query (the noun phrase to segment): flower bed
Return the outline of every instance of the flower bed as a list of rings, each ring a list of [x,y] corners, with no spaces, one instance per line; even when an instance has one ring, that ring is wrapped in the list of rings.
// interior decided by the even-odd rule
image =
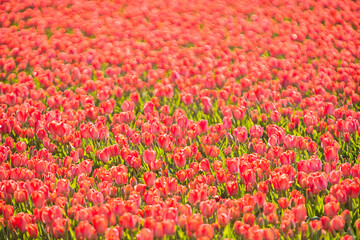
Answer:
[[[360,216],[359,186],[360,182],[359,106],[360,78],[360,4],[355,1],[308,0],[238,1],[171,0],[167,1],[111,0],[86,1],[64,0],[11,0],[0,3],[0,233],[4,239],[203,239],[360,239]]]

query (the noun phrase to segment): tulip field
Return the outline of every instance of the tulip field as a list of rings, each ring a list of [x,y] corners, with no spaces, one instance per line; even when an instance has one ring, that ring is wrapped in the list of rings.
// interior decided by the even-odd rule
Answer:
[[[271,240],[275,239],[348,240],[360,239],[360,94],[360,2],[348,0],[94,0],[2,0],[0,7],[0,239],[107,239],[145,240],[162,239],[234,239]]]

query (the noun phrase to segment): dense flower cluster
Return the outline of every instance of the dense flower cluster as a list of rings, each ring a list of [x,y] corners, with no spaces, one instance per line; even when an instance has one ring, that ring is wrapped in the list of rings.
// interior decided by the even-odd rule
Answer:
[[[210,1],[200,0],[99,0],[95,1],[71,0],[10,0],[0,2],[0,225],[2,237],[9,239],[135,239],[141,240],[166,239],[360,239],[360,202],[359,197],[360,175],[360,105],[359,100],[360,84],[360,5],[357,1],[309,0]]]

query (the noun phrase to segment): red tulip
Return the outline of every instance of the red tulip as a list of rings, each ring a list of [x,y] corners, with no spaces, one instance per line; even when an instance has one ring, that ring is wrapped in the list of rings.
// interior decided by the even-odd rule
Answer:
[[[332,218],[337,215],[337,214],[340,209],[340,204],[338,203],[332,202],[330,202],[324,205],[324,209],[325,215],[331,218]]]
[[[110,153],[108,149],[104,149],[97,152],[98,157],[101,161],[106,163],[108,162],[110,157]]]
[[[70,190],[69,181],[66,179],[60,179],[59,181],[58,179],[56,186],[56,190],[57,194],[64,194],[66,196],[69,194]]]
[[[26,122],[28,113],[26,109],[21,109],[17,111],[16,116],[18,121],[22,123]]]
[[[38,228],[36,224],[27,224],[26,229],[28,233],[31,238],[37,238],[38,236]]]
[[[174,154],[173,158],[175,163],[177,167],[181,168],[185,167],[186,163],[186,159],[184,154],[182,153],[177,153],[175,154]]]
[[[69,231],[69,223],[67,219],[62,219],[58,218],[57,220],[56,218],[52,224],[52,230],[54,237],[59,238],[63,237],[65,232]]]
[[[96,239],[96,231],[95,229],[89,222],[85,221],[81,221],[75,229],[75,234],[77,238],[90,239]]]
[[[330,218],[326,216],[322,216],[320,220],[324,229],[327,230],[330,228]]]
[[[34,204],[35,207],[37,208],[41,208],[45,206],[46,205],[45,194],[41,191],[35,191],[33,192],[32,193],[32,200]]]
[[[208,239],[212,239],[214,235],[214,231],[213,227],[209,224],[202,224],[196,232],[195,235],[198,238],[203,237],[207,237]]]
[[[173,220],[166,220],[163,222],[164,232],[165,234],[170,236],[175,234],[175,229],[176,231],[175,225],[175,221]]]
[[[116,240],[120,238],[120,234],[117,228],[107,228],[105,232],[105,239],[108,240]]]
[[[279,198],[278,201],[279,206],[283,209],[284,209],[288,208],[289,204],[289,200],[287,198],[281,197],[283,198]]]
[[[243,143],[246,142],[248,135],[247,131],[245,127],[238,127],[233,130],[233,133],[239,143]]]
[[[311,190],[314,194],[324,190],[327,189],[328,183],[328,179],[325,173],[312,173],[308,178],[309,186]]]
[[[351,217],[350,212],[348,209],[345,209],[344,211],[343,209],[342,216],[345,221],[346,222],[350,222],[351,221]]]
[[[224,117],[223,120],[223,128],[224,130],[228,130],[231,129],[231,122],[232,118],[228,117]]]
[[[17,152],[22,153],[25,151],[27,146],[25,142],[17,142],[16,145]]]
[[[28,192],[24,189],[19,189],[21,190],[16,190],[14,193],[15,201],[18,203],[23,203],[27,201],[28,199]]]
[[[336,231],[340,231],[344,228],[345,224],[345,221],[342,216],[338,215],[339,216],[335,216],[330,222],[330,226]]]
[[[137,240],[153,240],[153,234],[151,230],[147,228],[142,228],[144,229],[141,229],[139,233],[136,236]]]
[[[278,175],[273,177],[272,182],[275,190],[278,191],[285,191],[289,189],[291,185],[290,179],[289,179],[288,175],[284,174],[280,175]]]
[[[349,186],[349,197],[352,198],[357,198],[359,195],[359,189],[360,187],[358,183],[354,182],[352,182]]]
[[[144,173],[144,178],[145,184],[148,186],[146,187],[150,187],[154,186],[156,178],[156,177],[155,173],[151,172],[148,172]]]
[[[255,125],[251,127],[250,130],[250,136],[253,138],[261,138],[263,134],[263,129],[262,127],[258,125]]]
[[[201,202],[199,206],[201,214],[205,217],[208,218],[212,216],[214,212],[215,208],[214,203],[209,202],[211,201],[207,201],[205,202]]]
[[[159,222],[155,223],[155,224],[153,228],[154,236],[156,238],[163,238],[165,234],[164,232],[164,228],[163,223]]]
[[[337,151],[334,147],[330,146],[326,146],[324,150],[325,158],[326,161],[332,163],[330,162],[334,162],[337,163],[338,161],[338,155]]]
[[[121,218],[121,220],[120,218],[123,227],[127,229],[135,229],[138,224],[139,219],[138,218],[138,217],[129,213],[125,213]]]
[[[148,149],[144,151],[143,155],[145,163],[149,164],[155,160],[156,158],[156,152],[150,149]]]
[[[331,173],[330,171],[329,177],[329,181],[331,184],[335,184],[338,183],[342,175],[341,171],[332,171]]]
[[[201,97],[201,99],[200,99],[203,106],[203,110],[205,114],[209,114],[212,110],[212,102],[210,98],[206,97]]]
[[[200,199],[199,192],[196,190],[190,190],[188,194],[188,200],[191,205],[195,205],[196,203],[200,201]]]
[[[307,162],[308,171],[309,173],[314,172],[316,172],[321,171],[322,167],[321,164],[321,160],[319,158],[315,157],[310,157],[310,158]]]
[[[183,94],[181,97],[181,99],[185,105],[191,105],[193,102],[193,96],[190,94]]]
[[[235,181],[231,181],[233,182],[227,182],[226,187],[227,190],[230,196],[235,196],[238,192],[238,183]]]
[[[3,216],[5,220],[8,220],[12,215],[13,217],[14,211],[14,207],[10,205],[5,205],[2,210],[3,212]]]
[[[234,110],[234,118],[238,120],[242,120],[245,116],[246,109],[243,107],[241,107]]]
[[[264,205],[264,215],[269,215],[273,213],[275,213],[276,209],[277,208],[275,203],[271,203],[267,202]]]
[[[207,172],[211,171],[210,170],[210,164],[208,159],[203,159],[200,163],[199,165],[201,170],[206,173]]]
[[[232,174],[238,174],[240,170],[239,169],[239,162],[235,159],[227,159],[226,161],[226,165],[229,173]]]
[[[264,206],[266,198],[264,193],[263,193],[259,191],[260,192],[256,192],[254,195],[254,198],[256,203],[258,206],[258,207],[262,208]]]
[[[305,221],[307,217],[307,213],[306,208],[304,204],[300,204],[302,205],[299,205],[291,209],[294,214],[295,220],[295,222],[299,223],[300,222]]]
[[[249,224],[251,226],[253,226],[255,221],[255,215],[251,213],[245,213],[243,219],[244,217],[244,223]]]
[[[121,186],[126,184],[128,180],[128,173],[120,172],[116,174],[115,178],[115,182],[119,185]]]
[[[201,215],[197,214],[193,214],[195,215],[191,215],[187,220],[187,226],[186,224],[187,229],[191,232],[196,232],[201,225],[202,224],[203,224]]]
[[[207,120],[202,119],[198,121],[197,125],[202,133],[204,133],[208,132],[208,124]]]
[[[269,190],[268,183],[266,182],[259,182],[258,187],[257,185],[258,190],[266,194],[270,191]]]
[[[92,221],[93,225],[96,230],[96,231],[98,234],[102,234],[105,233],[106,230],[108,226],[108,222],[107,218],[103,217],[105,216],[101,216],[97,215],[99,216],[95,216]]]

